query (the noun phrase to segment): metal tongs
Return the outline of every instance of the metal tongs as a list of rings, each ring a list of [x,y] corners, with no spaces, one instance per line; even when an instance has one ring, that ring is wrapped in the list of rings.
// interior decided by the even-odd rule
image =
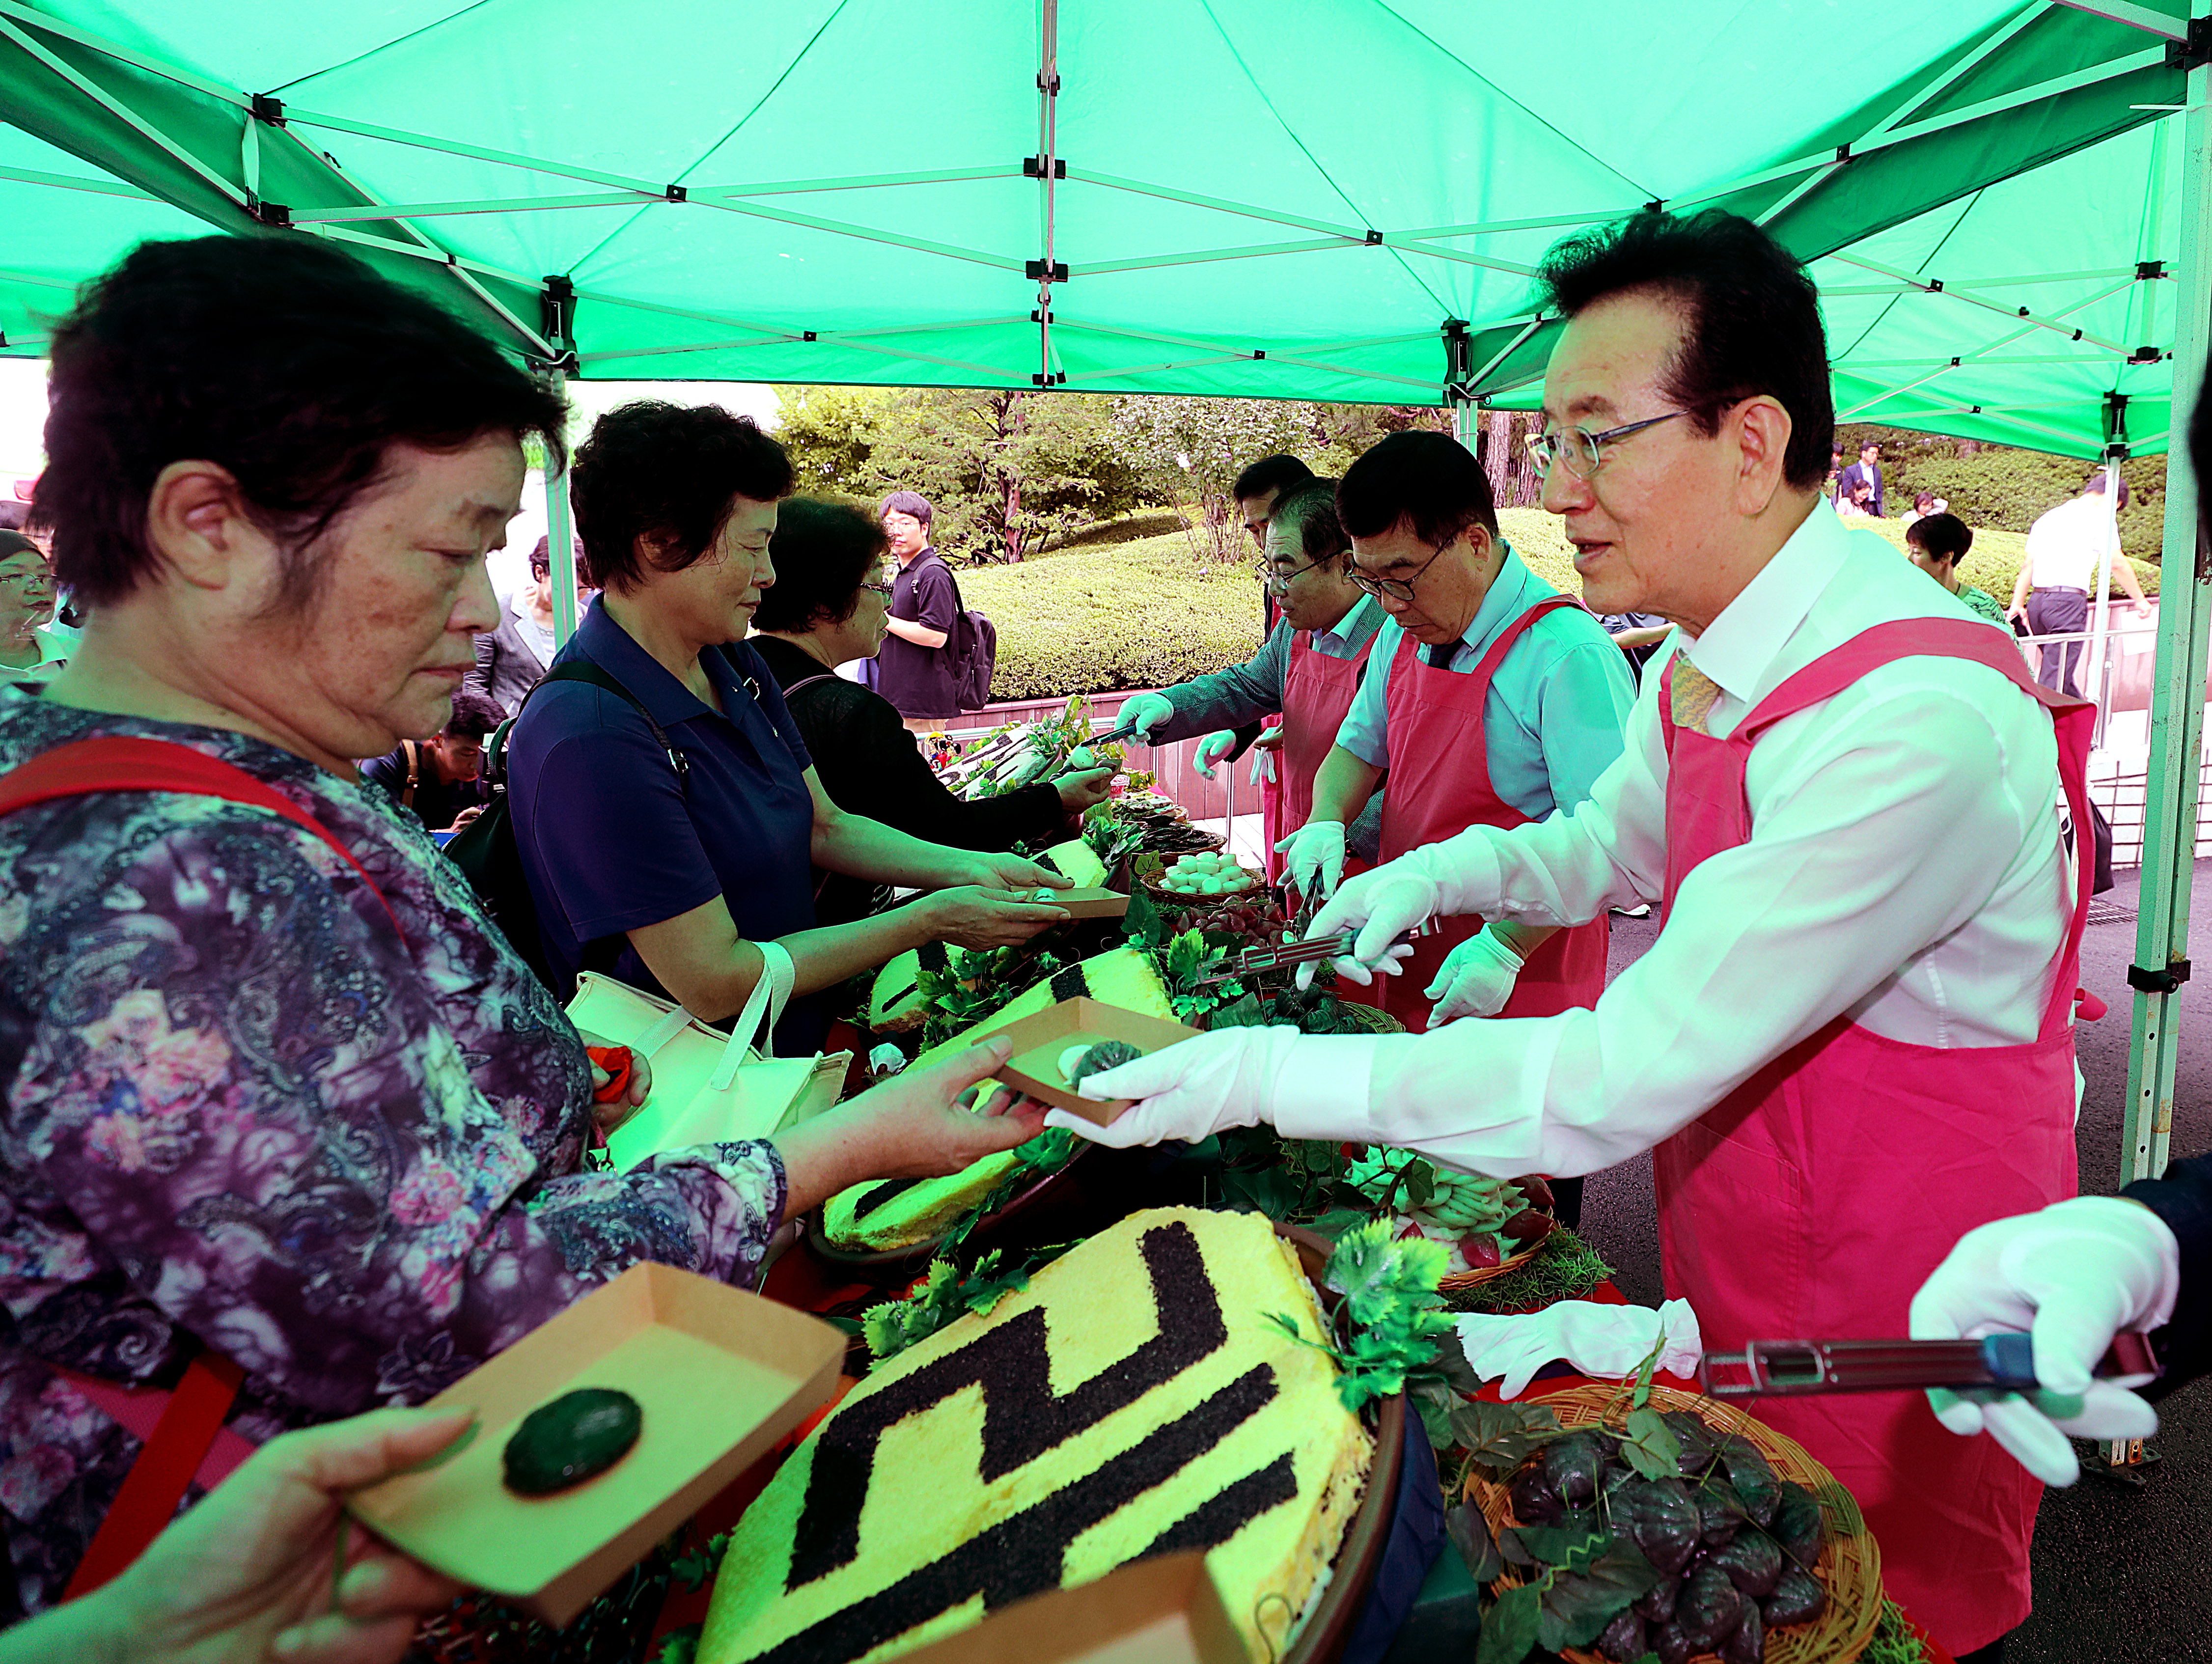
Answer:
[[[2039,1389],[2028,1333],[2003,1332],[1978,1339],[1751,1342],[1741,1353],[1707,1354],[1698,1369],[1701,1390],[1716,1399],[1942,1388],[2027,1392]],[[2100,1378],[2157,1376],[2163,1372],[2146,1334],[2121,1333],[2093,1372]]]
[[[1261,971],[1349,956],[1360,932],[1357,928],[1335,934],[1276,945],[1265,945],[1245,950],[1228,958],[1221,967],[1196,979],[1200,985],[1217,983]],[[1436,933],[1437,924],[1431,919],[1398,937],[1394,945],[1406,944]]]

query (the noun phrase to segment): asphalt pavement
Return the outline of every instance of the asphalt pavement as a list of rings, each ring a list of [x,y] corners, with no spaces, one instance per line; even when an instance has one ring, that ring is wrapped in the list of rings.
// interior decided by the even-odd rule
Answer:
[[[2199,1382],[2178,1392],[2163,1404],[2160,1460],[2142,1469],[2141,1485],[2092,1475],[2069,1490],[2046,1491],[2034,1545],[2035,1611],[2008,1649],[2008,1664],[2131,1664],[2140,1661],[2212,1661],[2212,1382]],[[2087,1085],[2077,1133],[2082,1191],[2106,1194],[2118,1189],[2132,994],[2125,978],[2136,946],[2138,873],[2123,870],[2115,890],[2100,897],[2084,938],[2082,983],[2112,1006],[2106,1018],[2080,1029],[2076,1049]],[[1632,1300],[1655,1304],[1662,1298],[1650,1163],[1646,1157],[1589,1179],[1582,1233],[1617,1269],[1617,1284]],[[2182,1043],[2171,1148],[2176,1157],[2212,1151],[2212,945],[2198,952],[2206,975],[2186,986],[2179,1003]],[[1611,967],[1615,975],[1651,945],[1656,921],[1614,918]],[[2212,859],[2197,864],[2192,908],[2197,943],[2212,944]]]

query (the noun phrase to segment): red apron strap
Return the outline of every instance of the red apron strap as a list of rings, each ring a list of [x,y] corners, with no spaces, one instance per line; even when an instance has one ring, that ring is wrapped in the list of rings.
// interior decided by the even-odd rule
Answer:
[[[128,1569],[168,1524],[228,1417],[243,1376],[240,1368],[221,1355],[202,1352],[192,1358],[66,1588],[64,1601],[92,1593]]]
[[[1569,596],[1557,594],[1535,603],[1501,633],[1470,673],[1486,691],[1495,672],[1515,642],[1541,617],[1550,612],[1564,609],[1583,610],[1580,603]]]
[[[125,737],[104,737],[69,743],[33,757],[0,776],[0,817],[48,800],[116,791],[155,791],[211,796],[268,810],[312,832],[356,872],[385,908],[397,932],[399,925],[388,901],[348,847],[304,809],[240,768],[185,745],[165,741]]]

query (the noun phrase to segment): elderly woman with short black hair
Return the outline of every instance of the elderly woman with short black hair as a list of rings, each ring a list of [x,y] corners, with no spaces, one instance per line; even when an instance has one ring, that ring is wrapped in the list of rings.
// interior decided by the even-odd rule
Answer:
[[[776,1224],[838,1187],[890,1171],[950,1172],[1035,1132],[1030,1115],[974,1116],[951,1102],[1005,1054],[990,1048],[842,1107],[781,1138],[671,1151],[623,1175],[578,1170],[592,1122],[593,1073],[579,1036],[413,817],[359,779],[355,760],[438,730],[495,604],[483,564],[520,506],[526,435],[560,455],[564,405],[465,324],[328,245],[301,237],[145,244],[96,282],[53,335],[47,455],[36,512],[52,528],[58,574],[93,604],[82,647],[41,696],[0,687],[0,1297],[10,1316],[0,1348],[0,1623],[56,1602],[143,1448],[135,1433],[185,1372],[216,1388],[241,1371],[224,1433],[180,1461],[210,1478],[276,1430],[426,1398],[635,1261],[655,1260],[740,1284],[755,1279]],[[94,739],[221,780],[155,790]],[[56,784],[64,752],[103,789]]]
[[[796,497],[781,504],[769,550],[777,576],[754,614],[752,646],[779,684],[830,799],[840,806],[927,841],[961,848],[994,850],[1053,840],[1077,814],[1105,798],[1114,774],[1109,767],[1073,771],[992,798],[968,802],[953,794],[933,773],[894,706],[880,695],[835,674],[836,665],[874,655],[885,634],[890,587],[880,580],[890,538],[878,521],[850,505]],[[823,877],[815,902],[818,924],[857,920],[881,908],[888,894],[879,887],[834,872]]]
[[[980,948],[1013,944],[1068,915],[1036,896],[1067,881],[1032,862],[926,841],[840,806],[825,789],[779,687],[744,634],[777,577],[769,548],[795,475],[784,449],[749,419],[717,409],[639,400],[603,415],[575,458],[571,489],[578,527],[602,592],[556,662],[613,682],[548,679],[515,723],[508,760],[510,804],[550,961],[558,975],[609,961],[617,979],[661,991],[710,1023],[740,1014],[763,977],[793,996],[775,1038],[787,1054],[817,1050],[829,1026],[823,993],[930,940]],[[814,908],[816,868],[864,883],[909,886],[928,892],[899,908],[854,921],[824,926]]]

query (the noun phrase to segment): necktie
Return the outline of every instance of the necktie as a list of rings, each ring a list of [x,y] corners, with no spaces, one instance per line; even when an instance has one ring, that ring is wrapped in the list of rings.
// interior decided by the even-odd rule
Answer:
[[[1721,690],[1718,685],[1679,652],[1674,661],[1670,675],[1671,714],[1675,727],[1701,733],[1711,733],[1708,723],[1712,705]]]
[[[1424,661],[1429,667],[1449,670],[1460,642],[1456,641],[1427,644],[1424,648]]]

